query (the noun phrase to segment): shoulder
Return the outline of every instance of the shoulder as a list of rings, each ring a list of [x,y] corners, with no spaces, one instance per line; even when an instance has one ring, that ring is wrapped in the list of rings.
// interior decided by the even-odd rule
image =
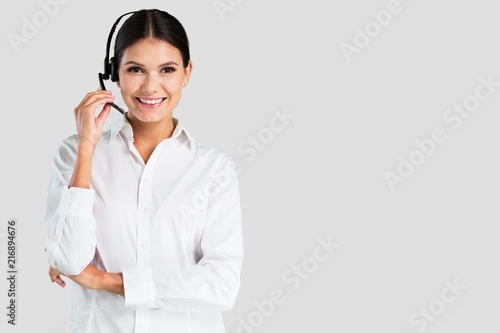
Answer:
[[[195,141],[194,144],[196,154],[212,161],[215,163],[221,163],[224,161],[234,161],[231,155],[225,151],[219,148],[210,146],[206,144]]]
[[[219,148],[213,147],[197,141],[194,141],[194,147],[196,154],[197,158],[201,159],[210,166],[210,169],[218,169],[228,168],[236,169],[236,163],[232,156],[227,152]]]
[[[234,164],[234,161],[231,155],[225,151],[217,147],[211,146],[197,140],[191,134],[183,125],[177,118],[174,121],[176,125],[176,130],[178,134],[183,133],[185,140],[184,142],[189,142],[188,144],[191,149],[194,153],[196,159],[211,166],[211,168],[218,168],[225,165],[230,164]]]

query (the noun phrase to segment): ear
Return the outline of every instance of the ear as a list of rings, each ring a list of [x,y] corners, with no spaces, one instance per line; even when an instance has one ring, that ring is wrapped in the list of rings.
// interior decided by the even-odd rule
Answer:
[[[188,83],[190,78],[190,76],[192,72],[193,64],[191,60],[188,63],[187,67],[184,69],[185,79],[184,77],[184,82]]]
[[[120,81],[116,81],[116,85],[120,88]]]

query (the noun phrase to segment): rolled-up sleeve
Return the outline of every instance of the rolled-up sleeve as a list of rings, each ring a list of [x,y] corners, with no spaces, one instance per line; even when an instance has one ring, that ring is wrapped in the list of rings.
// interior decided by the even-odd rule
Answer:
[[[94,190],[73,187],[68,189],[69,182],[74,168],[77,141],[73,137],[67,139],[59,146],[54,161],[51,179],[46,197],[46,238],[45,242],[49,265],[68,275],[77,275],[90,263],[94,256],[96,240],[95,233],[95,219],[92,212],[95,193]]]
[[[240,286],[240,275],[243,257],[243,242],[239,186],[234,164],[230,158],[226,157],[218,170],[219,178],[224,178],[223,183],[214,187],[208,202],[205,225],[201,240],[202,257],[197,264],[181,269],[166,266],[162,267],[138,268],[124,270],[123,274],[125,293],[125,304],[129,306],[143,305],[152,308],[193,311],[215,310],[222,311],[232,309]]]

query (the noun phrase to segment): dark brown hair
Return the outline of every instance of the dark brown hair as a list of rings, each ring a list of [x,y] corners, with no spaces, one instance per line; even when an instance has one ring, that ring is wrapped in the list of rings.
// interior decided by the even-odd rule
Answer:
[[[144,9],[136,12],[125,21],[117,34],[115,44],[114,55],[119,66],[124,51],[130,46],[141,39],[150,38],[155,38],[164,41],[178,49],[182,56],[184,69],[186,68],[190,60],[189,43],[186,33],[181,23],[173,16],[167,12],[156,9]]]

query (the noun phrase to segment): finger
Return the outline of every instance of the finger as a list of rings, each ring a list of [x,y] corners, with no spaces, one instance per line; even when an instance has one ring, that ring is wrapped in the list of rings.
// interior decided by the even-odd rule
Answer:
[[[91,104],[97,100],[109,98],[112,96],[112,92],[108,91],[104,91],[100,91],[92,92],[87,94],[80,104],[79,107],[83,107],[88,105]]]
[[[50,274],[49,275],[51,282],[55,282],[56,278],[60,275]]]
[[[50,276],[53,276],[61,274],[59,273],[61,272],[56,269],[52,267],[49,267],[49,271],[48,272]]]
[[[105,105],[99,114],[95,119],[96,119],[96,122],[99,126],[103,124],[110,113],[111,107],[111,105],[109,104],[105,104]]]
[[[65,281],[59,276],[57,276],[54,281],[56,283],[60,286],[64,288],[66,285]]]
[[[55,282],[56,278],[60,275],[55,274],[51,273],[53,274],[49,274],[49,275],[51,282]]]
[[[95,95],[90,98],[87,102],[87,104],[83,105],[82,109],[85,108],[90,108],[94,110],[99,106],[105,104],[114,102],[115,97],[112,95],[106,94],[104,95]]]
[[[51,280],[51,281],[56,283],[62,287],[65,287],[66,285],[65,281],[60,277],[61,272],[51,267],[49,269],[49,276]]]
[[[100,96],[103,97],[112,95],[112,93],[111,91],[104,90],[100,90],[96,91],[87,93],[85,97],[82,100],[79,105],[75,108],[75,112],[80,109],[86,105],[87,105],[92,102],[91,101],[95,100],[95,98]]]
[[[94,96],[104,96],[112,94],[112,92],[111,91],[103,90],[95,90],[97,91],[88,92],[82,100],[79,106],[86,104],[87,104],[86,100],[87,101]]]
[[[98,107],[114,102],[114,96],[110,96],[106,97],[98,98],[90,102],[90,104],[86,105],[75,110],[74,114],[76,119],[78,120],[78,119],[82,120],[86,118],[88,119],[92,119],[92,121],[95,117],[95,113]]]

